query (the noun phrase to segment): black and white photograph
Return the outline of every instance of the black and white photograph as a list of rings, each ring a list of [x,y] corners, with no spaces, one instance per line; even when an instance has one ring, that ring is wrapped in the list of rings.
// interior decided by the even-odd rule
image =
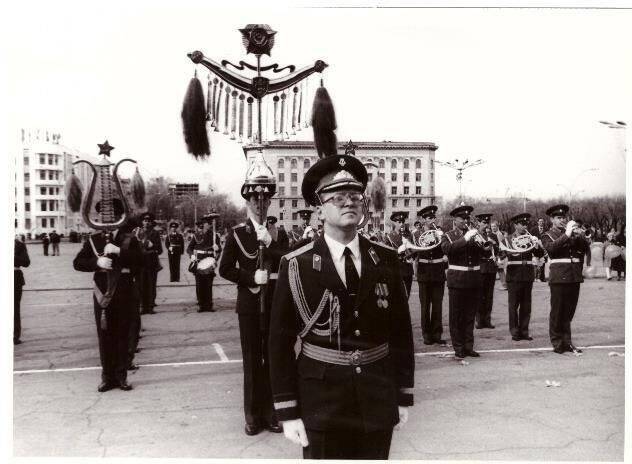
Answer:
[[[2,129],[7,163],[3,255],[13,257],[13,275],[5,265],[3,304],[14,307],[13,325],[4,314],[2,456],[9,462],[62,459],[98,462],[124,458],[204,459],[624,462],[630,453],[630,396],[626,389],[626,343],[626,203],[628,127],[632,120],[632,2],[415,2],[411,1],[263,2],[26,0],[3,6]]]

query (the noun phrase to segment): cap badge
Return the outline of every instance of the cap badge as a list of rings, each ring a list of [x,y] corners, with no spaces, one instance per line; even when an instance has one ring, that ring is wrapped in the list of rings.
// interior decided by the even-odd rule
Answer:
[[[344,179],[348,179],[355,180],[355,177],[349,172],[345,170],[340,171],[334,175],[332,180],[336,181]],[[343,161],[345,160],[341,160],[341,162]]]

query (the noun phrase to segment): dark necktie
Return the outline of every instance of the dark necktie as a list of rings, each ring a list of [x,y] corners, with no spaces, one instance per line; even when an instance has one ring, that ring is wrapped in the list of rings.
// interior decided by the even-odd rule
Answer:
[[[358,290],[359,282],[359,276],[356,268],[353,262],[351,250],[346,246],[344,250],[345,262],[345,274],[346,286],[351,298],[355,298]]]

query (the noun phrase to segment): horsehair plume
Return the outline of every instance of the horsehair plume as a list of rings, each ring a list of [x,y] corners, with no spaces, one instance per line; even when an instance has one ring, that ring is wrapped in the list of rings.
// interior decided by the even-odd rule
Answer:
[[[81,182],[75,173],[73,168],[71,176],[67,179],[66,186],[67,202],[72,212],[78,212],[80,209],[82,201],[82,186]]]
[[[371,191],[370,195],[372,204],[376,211],[380,211],[384,210],[386,202],[386,186],[384,180],[378,176],[371,184]]]
[[[337,140],[335,131],[337,127],[335,113],[332,101],[326,88],[322,86],[316,90],[313,104],[311,121],[313,128],[315,146],[319,157],[323,158],[337,153]]]
[[[135,173],[132,179],[132,184],[131,182],[132,189],[132,193],[135,204],[140,207],[144,207],[145,201],[145,184],[139,171],[138,167],[136,167]]]
[[[191,80],[187,89],[183,104],[182,111],[183,133],[188,153],[192,154],[195,158],[206,157],[210,156],[210,148],[208,136],[206,129],[206,113],[204,94],[201,83],[196,74]]]

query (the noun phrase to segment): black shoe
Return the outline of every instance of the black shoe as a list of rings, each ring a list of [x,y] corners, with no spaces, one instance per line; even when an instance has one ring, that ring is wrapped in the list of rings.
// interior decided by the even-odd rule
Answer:
[[[518,336],[512,336],[512,340],[514,341],[518,341],[522,340],[522,338]]]
[[[475,326],[476,329],[481,329],[486,328],[483,325],[477,324]]]
[[[135,353],[137,353],[141,352],[141,348],[139,347],[138,347],[135,349]]]
[[[281,425],[277,422],[273,422],[275,423],[270,423],[266,424],[266,429],[271,432],[274,433],[283,433],[283,429]]]
[[[205,308],[200,308],[196,311],[199,313],[206,312],[211,312],[211,309]]]
[[[572,344],[569,344],[567,348],[567,351],[575,353],[583,353],[583,350],[578,348]]]
[[[460,359],[464,359],[466,355],[464,352],[459,350],[460,351],[455,351],[455,358]]]
[[[245,434],[251,436],[259,434],[261,432],[261,428],[259,425],[246,423],[245,426]]]
[[[434,341],[425,340],[422,342],[426,345],[433,345],[434,343]]]
[[[559,347],[554,347],[553,351],[558,354],[563,354],[567,351],[566,347],[562,346],[557,346]]]
[[[156,314],[156,312],[151,309],[149,310],[145,310],[141,311],[140,315],[147,314]]]
[[[441,346],[447,346],[447,344],[446,340],[442,339],[439,339],[435,340],[435,343]]]
[[[119,384],[119,388],[124,391],[129,391],[133,389],[133,388],[132,384],[128,383],[126,382],[128,381],[124,381]]]
[[[466,357],[467,356],[474,357],[480,357],[480,354],[477,352],[473,350],[469,350],[465,352]]]
[[[103,381],[98,387],[98,392],[105,392],[114,389],[116,386],[108,382]]]
[[[521,340],[532,341],[533,339],[533,337],[527,335],[525,336],[520,336]]]
[[[14,345],[18,345],[22,343],[23,342],[19,339],[14,339],[13,342]]]
[[[130,363],[127,368],[127,370],[138,370],[139,368],[139,366],[133,363]]]
[[[484,327],[491,329],[495,329],[495,326],[491,324],[489,324]]]
[[[211,312],[216,312],[216,310],[212,307],[208,310]]]

